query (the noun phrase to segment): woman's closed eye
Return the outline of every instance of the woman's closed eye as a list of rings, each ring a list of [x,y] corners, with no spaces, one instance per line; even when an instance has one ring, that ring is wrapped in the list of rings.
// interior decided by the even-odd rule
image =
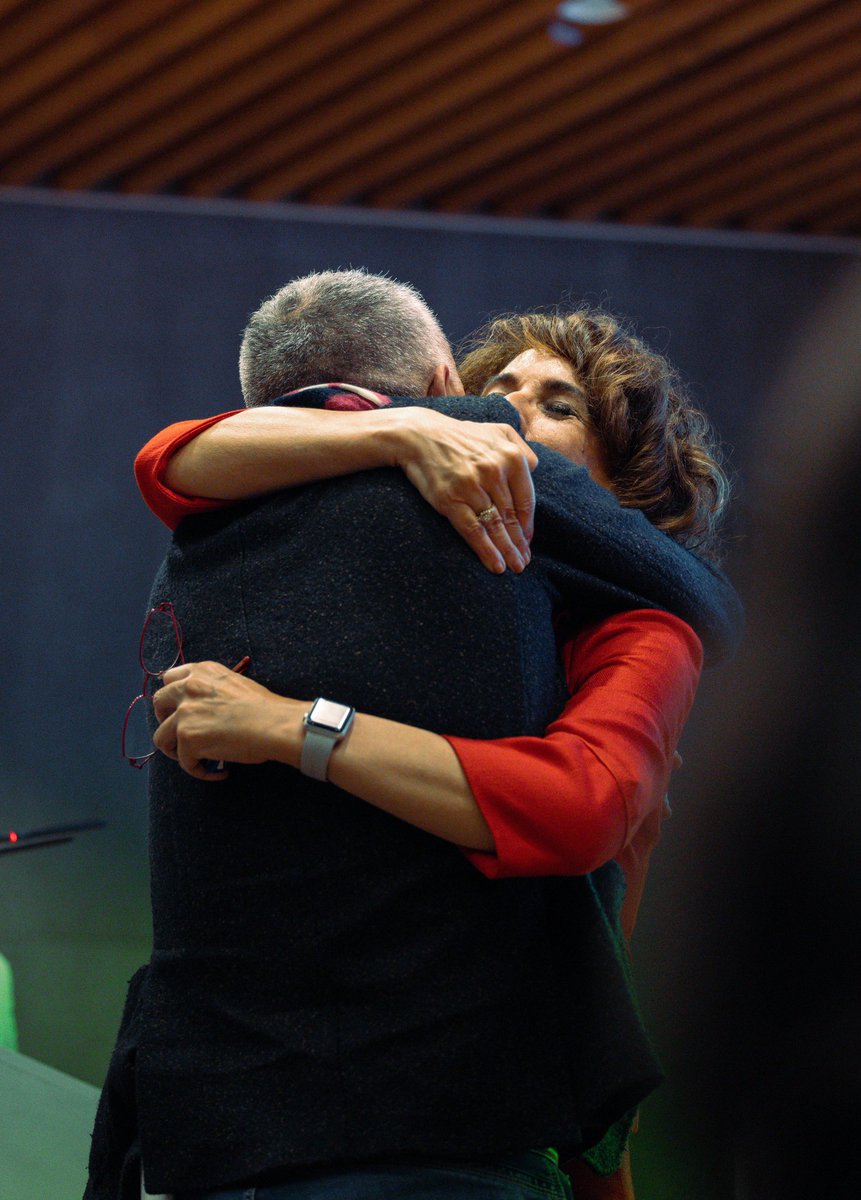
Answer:
[[[574,405],[563,400],[551,400],[545,402],[543,406],[546,412],[554,416],[563,418],[572,417],[582,420],[582,415]]]

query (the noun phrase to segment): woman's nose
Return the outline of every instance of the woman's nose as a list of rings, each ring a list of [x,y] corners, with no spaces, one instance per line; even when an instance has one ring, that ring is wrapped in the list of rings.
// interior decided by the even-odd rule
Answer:
[[[524,437],[527,437],[528,424],[532,407],[528,395],[522,391],[513,391],[506,394],[506,398],[511,405],[516,409],[520,417],[521,425],[521,431]]]

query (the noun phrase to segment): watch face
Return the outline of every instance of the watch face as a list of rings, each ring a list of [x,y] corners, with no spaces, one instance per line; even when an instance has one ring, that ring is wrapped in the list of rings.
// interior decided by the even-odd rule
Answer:
[[[348,706],[320,698],[314,704],[309,714],[308,720],[316,725],[320,725],[326,728],[340,733],[348,724],[353,710]]]

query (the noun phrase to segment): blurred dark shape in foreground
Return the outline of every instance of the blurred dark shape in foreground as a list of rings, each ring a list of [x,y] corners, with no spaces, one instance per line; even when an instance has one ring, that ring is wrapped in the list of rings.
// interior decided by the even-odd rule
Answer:
[[[722,714],[710,724],[708,744],[697,749],[698,795],[684,819],[696,824],[696,863],[681,899],[681,940],[671,953],[684,995],[682,1083],[691,1105],[725,1155],[736,1200],[818,1200],[851,1192],[861,1098],[861,621],[861,333],[861,268],[852,274],[797,339],[761,429],[759,449],[747,492],[750,522],[747,643],[732,680],[722,691]]]

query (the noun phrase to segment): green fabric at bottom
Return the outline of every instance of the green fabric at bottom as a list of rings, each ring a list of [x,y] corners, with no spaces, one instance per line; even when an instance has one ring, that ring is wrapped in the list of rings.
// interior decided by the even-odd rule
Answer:
[[[18,1046],[17,1028],[15,1014],[13,974],[8,960],[0,952],[0,1047],[17,1050]]]

